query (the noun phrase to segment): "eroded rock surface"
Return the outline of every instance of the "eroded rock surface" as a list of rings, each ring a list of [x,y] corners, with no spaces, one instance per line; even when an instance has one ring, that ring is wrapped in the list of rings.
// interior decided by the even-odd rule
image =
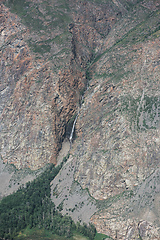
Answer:
[[[2,4],[0,16],[1,26],[0,46],[1,54],[0,87],[1,93],[0,103],[1,125],[0,143],[1,147],[1,161],[5,163],[14,164],[18,169],[27,168],[34,170],[42,167],[51,162],[56,164],[58,153],[61,149],[63,140],[69,136],[74,118],[79,113],[77,120],[74,139],[70,153],[70,158],[52,185],[52,199],[60,208],[63,204],[63,214],[68,213],[76,220],[81,220],[94,223],[98,231],[118,239],[159,239],[159,199],[160,194],[159,190],[160,122],[160,97],[159,84],[160,64],[159,13],[160,6],[159,1],[121,1],[111,1],[98,3],[97,1],[72,1],[58,2],[48,1],[47,5],[42,1],[32,1],[28,0],[23,7],[24,14],[19,17]],[[5,169],[2,164],[2,176]],[[84,212],[90,212],[87,217]],[[91,202],[90,197],[95,199]]]

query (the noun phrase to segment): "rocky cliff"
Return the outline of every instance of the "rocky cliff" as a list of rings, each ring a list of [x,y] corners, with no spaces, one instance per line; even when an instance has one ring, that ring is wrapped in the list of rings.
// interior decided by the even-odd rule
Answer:
[[[159,90],[160,58],[160,25],[159,21],[160,5],[159,1],[140,1],[136,0],[128,1],[123,0],[115,1],[49,1],[10,1],[1,4],[0,20],[1,24],[1,37],[0,41],[1,49],[1,97],[0,101],[1,123],[1,162],[8,164],[13,164],[19,169],[29,168],[35,170],[40,168],[51,162],[56,164],[59,151],[63,148],[62,142],[68,138],[76,115],[78,114],[73,142],[68,161],[65,166],[52,184],[52,198],[57,206],[62,203],[64,207],[62,213],[69,214],[75,219],[94,223],[98,231],[118,239],[159,239],[160,220],[159,203],[160,199],[159,186],[160,127],[159,123],[160,113],[160,94]],[[89,215],[84,217],[87,210]]]

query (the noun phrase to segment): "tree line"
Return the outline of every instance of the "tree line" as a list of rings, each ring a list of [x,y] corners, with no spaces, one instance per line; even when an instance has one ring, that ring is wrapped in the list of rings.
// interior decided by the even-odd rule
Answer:
[[[56,167],[52,164],[37,178],[31,182],[28,182],[25,187],[20,187],[18,191],[6,197],[4,197],[0,203],[0,239],[15,239],[18,233],[27,227],[32,228],[38,227],[39,228],[43,228],[48,230],[55,234],[69,238],[73,236],[74,231],[81,233],[86,236],[93,240],[96,233],[96,228],[92,225],[80,224],[79,222],[75,223],[70,216],[64,216],[56,209],[54,204],[51,200],[50,195],[51,191],[50,187],[50,183],[58,173],[64,163],[62,161],[61,165]],[[66,158],[63,160],[66,161]]]

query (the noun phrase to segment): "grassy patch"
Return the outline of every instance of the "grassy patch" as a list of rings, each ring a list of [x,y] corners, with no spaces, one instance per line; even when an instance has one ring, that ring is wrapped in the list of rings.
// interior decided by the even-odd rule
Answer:
[[[21,17],[26,15],[27,14],[27,10],[29,6],[29,2],[27,1],[17,0],[13,1],[15,0],[10,0],[7,2],[7,6],[10,7],[11,11],[15,13],[19,13],[17,14]]]
[[[50,52],[51,47],[49,46],[51,45],[38,44],[34,44],[30,42],[29,45],[29,46],[32,50],[33,52],[38,53],[42,55],[45,53]]]
[[[32,36],[28,42],[30,49],[34,52],[39,54],[37,58],[46,57],[54,62],[55,62],[55,68],[62,64],[66,63],[66,59],[69,55],[71,51],[69,48],[71,40],[71,35],[68,30],[68,24],[72,21],[71,18],[70,10],[68,2],[63,0],[55,2],[48,0],[41,2],[36,2],[29,0],[23,1],[25,0],[8,0],[6,4],[10,9],[10,11],[18,15],[21,19],[22,23],[28,27]],[[60,56],[60,59],[55,59],[54,56],[55,54],[60,55],[62,50],[65,54],[65,56]],[[53,44],[55,44],[56,48],[53,47]],[[59,50],[57,54],[57,49]],[[47,55],[44,53],[48,53]],[[64,63],[62,62],[64,59]]]
[[[43,239],[47,240],[46,239],[48,240],[49,239],[57,239],[53,237],[55,236],[53,235],[48,231],[44,229],[33,228],[35,229],[26,228],[25,230],[20,232],[16,238],[18,240],[27,240],[31,239],[36,240]]]
[[[84,236],[85,235],[74,232],[73,239],[74,240],[89,240],[89,238]]]
[[[159,110],[158,110],[160,103],[160,101],[158,97],[150,97],[145,95],[142,99],[142,97],[138,97],[137,100],[130,96],[123,97],[122,102],[122,109],[121,107],[122,115],[124,112],[126,116],[130,123],[130,126],[133,126],[132,124],[134,123],[134,127],[138,130],[142,130],[156,128],[158,122],[160,117],[158,113]]]
[[[112,238],[104,234],[98,233],[96,233],[94,240],[103,240],[107,238],[109,239],[113,239]]]
[[[70,33],[66,31],[65,30],[62,34],[58,35],[53,39],[51,40],[57,44],[63,44],[68,41],[70,37]]]
[[[31,2],[29,1],[18,0],[12,1],[14,0],[9,0],[7,6],[10,7],[11,12],[15,13],[21,18],[23,23],[28,27],[34,30],[41,30],[45,27],[43,27],[43,23],[41,19],[39,18],[41,15],[41,14],[37,9],[36,7],[31,6]]]
[[[118,54],[117,47],[120,48],[126,48],[131,49],[131,47],[139,42],[142,42],[154,39],[160,36],[160,21],[157,21],[158,18],[159,20],[160,10],[158,10],[154,12],[145,12],[143,14],[143,19],[142,16],[135,15],[138,14],[139,9],[136,5],[134,9],[136,13],[137,14],[133,13],[131,18],[129,21],[131,21],[131,19],[135,22],[136,22],[136,26],[130,27],[130,29],[119,39],[108,49],[105,50],[100,54],[95,55],[91,65],[101,60],[104,55],[111,55],[110,60],[112,64],[112,69],[117,71],[117,72],[121,71],[125,64],[123,60]],[[112,60],[112,56],[114,50],[116,59],[115,58],[113,62]],[[117,63],[121,65],[117,66],[116,65]],[[129,3],[124,3],[127,4],[131,4]],[[137,1],[137,3],[139,2],[141,1]],[[124,22],[120,23],[123,24],[123,23]]]
[[[120,45],[125,46],[129,44],[134,44],[138,42],[142,42],[147,40],[150,36],[151,37],[156,35],[154,34],[160,30],[160,22],[157,22],[157,20],[159,17],[160,12],[158,9],[155,13],[152,12],[145,17],[144,21],[143,21],[138,24],[133,28],[121,39],[116,43],[118,44],[122,44]]]
[[[41,229],[35,228],[31,229],[29,228],[24,229],[26,230],[21,231],[17,237],[15,238],[18,240],[41,240],[39,239],[48,240],[65,240],[69,238],[65,238],[64,236],[59,236],[55,234],[53,234],[49,231],[45,229]],[[68,239],[73,239],[74,238],[70,238]]]
[[[113,202],[114,203],[118,201],[123,197],[123,198],[127,198],[127,199],[132,197],[133,196],[133,192],[132,190],[130,191],[125,191],[119,194],[104,200],[97,200],[96,203],[97,201],[97,206],[99,209],[100,210],[105,209],[111,206]]]
[[[25,230],[21,231],[17,237],[15,238],[18,240],[41,240],[39,239],[48,240],[68,240],[66,239],[75,240],[89,240],[89,238],[84,236],[83,234],[78,233],[75,231],[72,237],[68,238],[54,234],[53,234],[49,231],[45,229],[43,229],[35,228],[31,229],[27,227]],[[95,240],[100,240],[103,238],[95,238]],[[97,234],[100,235],[102,234]],[[106,236],[105,234],[104,236]]]

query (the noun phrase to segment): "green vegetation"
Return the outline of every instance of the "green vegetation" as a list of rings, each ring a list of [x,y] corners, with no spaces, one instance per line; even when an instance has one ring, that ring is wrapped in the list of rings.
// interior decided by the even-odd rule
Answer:
[[[17,240],[41,240],[39,239],[48,240],[66,240],[67,238],[63,236],[55,235],[57,234],[52,234],[51,231],[44,229],[35,228],[29,229],[31,228],[27,228],[25,229],[19,233],[16,237]]]
[[[142,100],[140,96],[136,99],[130,96],[125,96],[122,100],[122,110],[121,108],[122,113],[125,113],[130,123],[132,127],[134,122],[134,127],[136,127],[136,129],[141,129],[141,130],[153,128],[156,128],[157,124],[159,120],[158,111],[158,107],[160,103],[160,101],[158,97],[151,97],[144,95],[144,97]]]
[[[68,238],[73,236],[73,232],[78,232],[86,236],[93,240],[96,232],[95,226],[91,225],[87,226],[86,224],[80,225],[80,223],[75,224],[72,219],[68,216],[64,216],[56,209],[54,204],[51,200],[50,195],[51,190],[50,187],[50,183],[58,173],[62,167],[67,158],[65,158],[63,162],[58,166],[51,165],[40,175],[34,181],[26,183],[26,187],[22,187],[16,192],[2,199],[0,203],[0,238],[7,239],[28,239],[21,236],[22,232],[33,230],[29,233],[36,235],[34,229],[42,229],[42,233],[46,230],[52,234],[56,234],[60,236],[63,236]],[[28,230],[23,231],[27,228]]]
[[[128,32],[128,33],[124,35],[122,39],[121,39],[115,44],[122,44],[122,46],[125,46],[129,44],[134,44],[138,42],[142,42],[146,40],[150,37],[155,37],[157,32],[160,30],[160,22],[157,22],[157,20],[159,17],[160,11],[158,10],[153,13],[154,12],[152,12],[146,15],[143,21],[138,24],[133,28],[129,31]]]
[[[98,233],[96,233],[94,240],[103,240],[107,238],[109,239],[113,239],[112,238],[104,234]]]
[[[98,200],[96,201],[97,205],[97,206],[99,209],[100,210],[105,209],[111,206],[113,202],[114,203],[118,201],[122,198],[123,198],[127,199],[132,197],[133,195],[133,191],[131,190],[127,191],[124,191],[121,193],[107,199],[103,200]]]
[[[129,18],[129,22],[133,21],[137,23],[132,27],[128,26],[128,31],[124,30],[126,27],[123,22],[123,17],[120,23],[118,21],[118,26],[121,25],[122,32],[124,32],[124,34],[117,33],[117,40],[111,47],[106,49],[100,54],[95,54],[92,63],[89,65],[91,66],[97,62],[100,62],[102,58],[106,55],[107,62],[110,67],[107,69],[105,69],[103,64],[99,74],[95,73],[95,77],[99,78],[104,77],[102,78],[107,78],[111,81],[115,83],[119,82],[130,74],[133,73],[124,69],[126,65],[130,63],[133,59],[132,58],[133,55],[131,51],[135,51],[131,47],[136,45],[137,43],[146,41],[154,39],[160,36],[160,22],[156,20],[159,19],[160,10],[154,11],[143,10],[142,6],[136,5],[137,4],[128,3],[125,1],[124,5],[126,6],[131,4],[131,6],[126,7],[131,10],[132,6],[134,8],[134,12],[131,11],[131,16],[127,16],[126,12],[126,18]],[[139,17],[139,11],[143,13]],[[141,1],[137,1],[138,4]],[[88,73],[90,70],[88,68]],[[124,55],[124,51],[126,52]],[[115,26],[116,28],[116,23]],[[126,51],[127,48],[127,53]]]
[[[41,19],[36,18],[36,16],[40,15],[40,13],[37,8],[33,6],[31,8],[30,5],[30,1],[16,0],[9,0],[7,6],[9,6],[11,9],[11,11],[17,14],[18,14],[19,18],[20,16],[24,24],[28,27],[33,29],[34,30],[39,30],[44,28],[43,25],[43,23]]]
[[[40,53],[42,55],[47,52],[50,52],[51,47],[49,46],[51,45],[39,44],[34,44],[29,42],[29,46],[32,50],[32,51],[36,53]]]
[[[52,41],[58,44],[63,44],[69,41],[70,35],[71,34],[67,31],[64,31],[62,34],[58,35],[54,38],[53,37]]]
[[[54,62],[53,67],[56,71],[62,64],[62,63],[66,64],[66,60],[70,55],[71,50],[70,47],[71,35],[68,30],[68,25],[71,21],[70,9],[69,6],[68,1],[63,0],[55,2],[48,0],[40,2],[36,2],[29,0],[23,1],[25,0],[9,0],[5,2],[6,6],[10,8],[10,11],[16,14],[20,17],[23,24],[30,30],[31,36],[30,40],[27,42],[30,48],[36,55],[36,59],[44,57]],[[56,56],[56,61],[54,60]],[[56,48],[53,46],[56,45]]]
[[[8,0],[6,4],[9,8],[10,6],[11,11],[17,14],[22,20],[25,25],[31,29],[35,31],[43,30],[47,31],[47,29],[48,29],[59,26],[63,28],[63,29],[67,29],[68,28],[67,23],[70,22],[70,16],[63,11],[65,9],[69,10],[68,4],[64,0],[63,3],[59,3],[58,5],[52,5],[52,2],[49,0],[43,2],[41,6],[43,7],[43,12],[39,10],[39,5],[29,0],[23,1],[25,0]],[[45,26],[44,21],[48,22],[47,23],[47,27]],[[46,19],[49,15],[51,19]]]
[[[80,233],[75,232],[74,230],[73,235],[73,236],[69,238],[67,238],[64,236],[60,236],[56,234],[52,234],[51,231],[49,231],[45,229],[33,228],[34,229],[27,228],[22,231],[16,237],[17,240],[41,240],[39,239],[48,240],[68,240],[66,239],[75,240],[89,240],[89,238]]]
[[[21,16],[25,16],[26,13],[27,15],[27,9],[29,6],[29,1],[15,0],[8,0],[7,2],[7,6],[10,7],[11,7],[12,12],[20,13],[19,14],[20,18]]]

